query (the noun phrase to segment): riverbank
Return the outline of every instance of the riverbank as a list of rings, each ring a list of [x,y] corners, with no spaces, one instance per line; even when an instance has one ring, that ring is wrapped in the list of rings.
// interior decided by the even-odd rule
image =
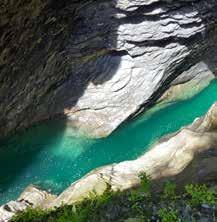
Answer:
[[[143,172],[150,176],[153,181],[157,184],[157,189],[162,181],[169,178],[175,181],[180,185],[192,182],[199,182],[216,181],[216,176],[217,174],[215,165],[217,160],[216,150],[217,144],[217,134],[216,130],[217,126],[217,104],[214,104],[203,118],[198,118],[190,125],[182,129],[169,137],[167,137],[145,154],[136,160],[130,161],[125,161],[118,164],[110,165],[96,169],[92,171],[84,177],[74,183],[62,193],[56,197],[31,187],[25,191],[17,201],[8,203],[8,204],[0,208],[1,217],[9,218],[22,206],[23,211],[31,202],[31,206],[37,207],[38,206],[48,209],[55,207],[59,207],[63,204],[73,204],[89,196],[94,191],[95,195],[100,195],[104,193],[108,186],[114,191],[120,190],[126,190],[136,186],[139,184],[139,179],[138,175]],[[11,208],[10,212],[6,211]],[[33,189],[33,193],[29,192]],[[33,195],[35,191],[36,195]]]
[[[140,174],[140,184],[139,188],[130,190],[123,192],[110,192],[109,189],[100,196],[97,197],[93,196],[79,203],[72,205],[66,205],[54,210],[29,209],[13,218],[11,222],[52,222],[56,221],[67,222],[113,222],[111,221],[120,222],[160,222],[212,222],[216,221],[217,215],[217,188],[216,186],[193,184],[186,184],[181,191],[177,189],[177,185],[171,181],[166,181],[160,192],[154,192],[152,189],[152,183],[145,174]]]

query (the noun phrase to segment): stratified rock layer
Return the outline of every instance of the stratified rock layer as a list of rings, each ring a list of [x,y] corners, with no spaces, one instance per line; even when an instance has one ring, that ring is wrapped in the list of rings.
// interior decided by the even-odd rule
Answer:
[[[32,0],[28,1],[18,0],[8,1],[4,0],[0,8],[0,135],[4,136],[13,131],[29,126],[33,123],[44,119],[53,118],[58,115],[63,115],[77,127],[85,130],[93,136],[105,136],[114,130],[120,123],[142,111],[160,97],[169,86],[191,80],[193,78],[205,78],[216,73],[216,42],[217,2],[213,0],[150,0],[146,1],[142,0],[133,1],[127,0],[106,0],[94,1],[90,0],[78,1]]]

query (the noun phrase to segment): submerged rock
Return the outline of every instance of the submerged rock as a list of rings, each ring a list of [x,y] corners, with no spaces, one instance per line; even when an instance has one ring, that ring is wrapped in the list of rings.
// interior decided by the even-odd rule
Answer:
[[[50,0],[40,1],[32,0],[24,2],[23,0],[13,0],[9,2],[4,0],[0,9],[0,49],[0,135],[4,136],[13,131],[29,126],[35,122],[62,115],[76,127],[85,130],[92,136],[99,137],[108,135],[120,124],[127,119],[143,111],[148,105],[152,104],[172,85],[176,85],[195,78],[206,79],[216,74],[216,42],[217,2],[213,0],[178,0],[174,1],[152,0],[146,1],[142,0],[132,1],[127,0],[79,1],[58,1]],[[202,80],[196,84],[203,84]]]

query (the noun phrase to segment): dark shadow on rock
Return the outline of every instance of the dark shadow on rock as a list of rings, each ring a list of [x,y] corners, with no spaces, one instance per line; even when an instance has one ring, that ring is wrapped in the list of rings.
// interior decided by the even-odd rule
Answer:
[[[173,181],[176,183],[178,191],[183,191],[185,185],[188,184],[200,184],[215,185],[217,182],[217,177],[216,179],[217,171],[216,165],[217,157],[217,149],[215,148],[209,148],[211,149],[202,152],[195,155],[193,159],[181,172],[174,176],[165,177],[153,181],[153,189],[156,191],[161,191],[166,181]],[[165,169],[162,169],[162,173],[163,171]],[[165,166],[166,170],[167,166]]]
[[[118,24],[114,22],[115,12],[112,2],[106,1],[79,0],[65,1],[50,0],[44,1],[28,1],[20,0],[8,3],[5,2],[0,10],[1,19],[0,24],[0,49],[1,53],[0,64],[0,137],[12,132],[28,127],[37,122],[52,118],[63,113],[65,108],[70,108],[76,105],[89,83],[100,85],[111,79],[118,69],[121,58],[126,52],[115,52],[116,40],[116,34],[112,39],[111,43],[109,39],[112,31],[117,29]],[[62,118],[61,124],[50,122],[34,126],[26,131],[24,130],[19,133],[0,141],[0,194],[8,191],[13,184],[37,159],[37,154],[47,148],[40,143],[52,146],[52,142],[61,139],[66,127],[66,119]]]
[[[139,104],[138,109],[130,118],[144,111],[158,99],[169,87],[171,82],[176,79],[179,75],[200,61],[204,61],[213,73],[216,73],[216,66],[208,57],[216,57],[214,53],[210,56],[210,49],[217,44],[211,37],[216,33],[215,26],[217,19],[215,13],[217,6],[214,0],[204,1],[179,1],[174,5],[174,1],[162,1],[141,5],[126,11],[116,6],[117,1],[100,0],[66,1],[48,0],[44,2],[34,0],[27,2],[20,0],[13,4],[5,4],[2,8],[2,19],[0,25],[1,32],[0,36],[1,42],[0,49],[2,50],[1,63],[0,84],[4,87],[0,87],[0,135],[2,136],[12,131],[27,127],[33,123],[42,120],[52,118],[59,114],[64,114],[65,109],[69,110],[75,107],[91,82],[94,86],[101,85],[107,82],[116,74],[123,56],[130,55],[133,60],[136,56],[129,53],[130,48],[118,50],[118,29],[120,25],[125,24],[137,25],[145,21],[151,21],[166,20],[170,16],[181,17],[196,13],[195,16],[202,20],[198,22],[179,23],[180,28],[189,29],[195,26],[203,25],[205,28],[189,37],[171,36],[165,38],[155,39],[148,38],[143,41],[134,41],[127,39],[120,39],[124,43],[131,44],[138,48],[153,47],[163,48],[172,43],[176,43],[185,46],[189,49],[189,54],[183,59],[173,66],[165,68],[162,80],[158,87],[144,104]],[[147,63],[141,59],[140,63]],[[159,13],[154,12],[161,9]],[[172,75],[167,75],[170,71]]]
[[[8,133],[7,127],[10,131],[18,130],[29,126],[35,122],[53,117],[57,114],[62,113],[65,108],[74,106],[83,94],[88,84],[92,81],[94,85],[102,84],[113,76],[118,68],[121,54],[113,56],[113,51],[107,48],[107,37],[110,31],[110,17],[112,13],[108,16],[110,12],[106,12],[108,3],[105,1],[79,1],[75,0],[71,1],[59,1],[55,0],[41,1],[28,1],[20,0],[5,4],[1,7],[0,36],[0,51],[2,51],[0,63],[0,137]],[[64,117],[60,125],[49,127],[52,123],[47,126],[36,126],[25,132],[21,132],[12,138],[1,140],[0,151],[0,193],[6,191],[13,183],[33,162],[39,152],[44,148],[41,144],[42,140],[45,144],[50,144],[64,133],[66,126]],[[103,22],[103,25],[97,25]]]
[[[160,1],[150,5],[149,7],[143,6],[140,7],[135,11],[129,13],[129,17],[122,19],[123,23],[127,22],[135,24],[138,24],[147,19],[147,17],[142,13],[150,13],[153,11],[158,9],[159,7],[163,9],[162,16],[168,11],[171,10],[170,14],[179,17],[186,16],[186,14],[192,14],[196,13],[198,17],[201,21],[197,24],[194,22],[187,24],[181,24],[179,26],[187,29],[192,27],[197,26],[203,25],[204,27],[200,32],[196,32],[189,38],[174,36],[170,36],[167,38],[151,41],[153,40],[136,43],[142,47],[151,46],[165,47],[171,43],[177,43],[187,47],[190,53],[178,64],[174,66],[173,75],[165,76],[157,90],[150,96],[149,100],[144,103],[136,112],[132,114],[129,118],[133,118],[138,115],[145,111],[155,104],[165,91],[168,90],[174,80],[184,72],[189,70],[193,66],[201,62],[205,63],[208,69],[213,75],[217,76],[217,58],[216,54],[217,48],[217,38],[216,40],[217,32],[216,24],[217,22],[217,14],[216,16],[217,5],[215,0],[211,0],[207,1],[194,1],[190,2],[188,1],[184,1],[176,2],[177,10],[174,6],[174,1],[168,2],[165,1],[161,2]],[[159,15],[150,15],[150,21],[155,21],[159,20]],[[165,69],[165,72],[169,72],[170,70]]]
[[[0,135],[3,136],[12,131],[29,126],[35,122],[53,117],[58,114],[64,113],[64,109],[74,107],[78,100],[83,94],[86,88],[90,82],[96,85],[100,85],[112,78],[119,66],[121,55],[112,51],[116,43],[115,34],[111,44],[107,41],[112,30],[117,30],[117,25],[113,19],[115,11],[112,5],[114,3],[107,1],[95,1],[89,0],[79,1],[75,0],[71,1],[62,1],[50,0],[43,2],[32,1],[26,2],[21,0],[14,3],[4,4],[2,8],[2,17],[0,25],[1,34],[0,35],[1,42],[0,49],[3,51],[1,56],[0,91]]]

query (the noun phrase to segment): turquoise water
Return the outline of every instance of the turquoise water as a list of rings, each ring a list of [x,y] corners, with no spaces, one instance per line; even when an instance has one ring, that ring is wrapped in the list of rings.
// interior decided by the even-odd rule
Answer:
[[[81,177],[92,169],[106,164],[133,159],[144,153],[148,146],[162,136],[177,130],[181,127],[192,122],[197,117],[203,115],[217,98],[217,81],[215,80],[204,90],[192,99],[176,103],[162,109],[150,115],[144,115],[123,125],[110,136],[103,139],[89,139],[77,136],[73,129],[66,127],[64,120],[52,121],[32,127],[31,129],[8,138],[0,142],[0,205],[12,199],[17,198],[24,188],[31,183],[36,184],[53,192],[58,193],[62,191],[74,181]]]

